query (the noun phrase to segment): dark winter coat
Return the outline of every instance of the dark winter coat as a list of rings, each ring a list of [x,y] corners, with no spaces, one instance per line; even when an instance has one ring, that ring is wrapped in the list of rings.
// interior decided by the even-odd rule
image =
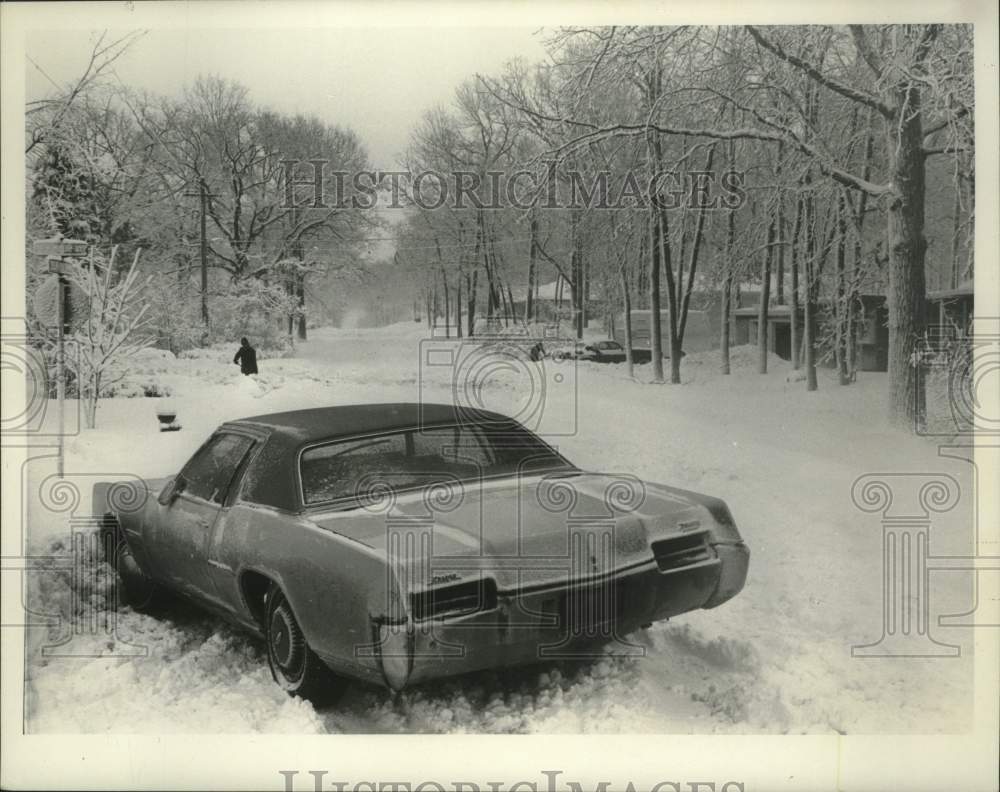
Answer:
[[[259,373],[256,360],[256,350],[251,346],[241,346],[234,357],[233,362],[240,364],[242,374],[246,375]]]

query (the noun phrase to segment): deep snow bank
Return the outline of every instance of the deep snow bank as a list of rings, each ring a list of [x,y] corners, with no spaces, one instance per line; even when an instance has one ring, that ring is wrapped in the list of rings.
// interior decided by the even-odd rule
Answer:
[[[630,637],[645,654],[496,671],[424,686],[394,700],[381,691],[356,686],[336,707],[320,712],[281,693],[271,682],[259,644],[208,617],[182,607],[162,621],[123,610],[113,633],[84,636],[91,657],[50,657],[42,653],[46,630],[32,630],[29,657],[29,725],[32,731],[374,731],[569,732],[589,731],[772,732],[959,731],[970,716],[972,655],[968,632],[951,628],[939,637],[964,648],[958,659],[854,659],[850,647],[878,639],[881,621],[881,543],[878,517],[860,513],[849,497],[856,477],[871,471],[940,471],[954,476],[969,493],[969,465],[938,457],[935,443],[892,430],[883,423],[884,375],[861,375],[857,384],[844,388],[822,371],[819,392],[807,393],[802,382],[789,381],[789,364],[772,357],[767,376],[756,374],[756,349],[733,349],[731,376],[719,375],[717,353],[690,354],[682,361],[682,386],[650,385],[650,366],[639,366],[632,382],[622,366],[576,364],[558,386],[527,396],[515,373],[497,373],[483,385],[489,406],[517,414],[531,397],[563,419],[551,441],[582,467],[631,474],[725,497],[753,553],[747,587],[737,598],[716,610],[696,612]],[[182,432],[158,433],[152,398],[102,401],[97,428],[67,442],[67,478],[81,490],[76,512],[60,511],[38,495],[54,468],[49,458],[28,465],[28,547],[38,552],[66,555],[71,513],[89,513],[89,489],[95,477],[162,475],[176,470],[218,424],[235,417],[320,404],[453,398],[457,391],[450,371],[421,368],[422,329],[407,326],[394,329],[314,331],[292,358],[263,361],[260,377],[244,377],[227,360],[202,356],[163,362],[158,375],[171,386]],[[33,610],[64,617],[51,631],[54,637],[101,609],[106,575],[95,558],[83,579],[69,572],[32,574],[29,595]],[[957,554],[971,550],[971,503],[968,499],[936,521],[932,550]],[[940,613],[962,612],[972,603],[968,575],[935,574],[932,625]],[[106,656],[128,644],[147,647],[145,656]]]

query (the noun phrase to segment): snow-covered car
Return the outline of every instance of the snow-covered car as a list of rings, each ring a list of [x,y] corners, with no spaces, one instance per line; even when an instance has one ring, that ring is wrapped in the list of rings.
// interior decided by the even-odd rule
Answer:
[[[600,363],[621,363],[626,361],[626,354],[625,350],[618,342],[610,340],[603,340],[586,345],[579,359]]]
[[[94,487],[94,505],[124,601],[139,610],[150,610],[167,590],[179,594],[265,639],[272,676],[287,692],[319,700],[330,698],[350,678],[384,684],[394,691],[421,681],[477,670],[536,662],[619,640],[642,626],[699,608],[714,608],[739,593],[746,581],[749,553],[723,500],[637,479],[580,470],[523,425],[497,413],[456,409],[452,405],[403,403],[328,407],[250,417],[221,425],[175,476],[136,483],[102,482]]]

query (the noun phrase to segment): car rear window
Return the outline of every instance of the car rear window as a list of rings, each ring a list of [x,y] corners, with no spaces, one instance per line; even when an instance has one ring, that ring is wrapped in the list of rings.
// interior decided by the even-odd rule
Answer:
[[[396,491],[456,480],[465,481],[532,471],[573,467],[552,448],[526,430],[505,427],[501,430],[468,424],[419,429],[328,443],[307,449],[302,453],[300,462],[303,502],[307,505],[337,501],[358,501],[387,486]]]

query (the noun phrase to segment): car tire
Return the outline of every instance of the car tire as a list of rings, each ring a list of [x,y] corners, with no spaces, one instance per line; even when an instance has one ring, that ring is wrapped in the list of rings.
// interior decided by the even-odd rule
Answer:
[[[151,613],[156,611],[162,606],[165,596],[161,587],[144,573],[136,561],[122,530],[115,524],[110,527],[106,527],[102,533],[106,555],[105,559],[116,572],[116,603],[117,607],[128,606],[139,613]]]
[[[268,664],[275,682],[290,695],[306,699],[317,705],[330,704],[343,693],[344,682],[330,671],[310,647],[286,597],[277,586],[272,585],[265,598],[264,630],[267,647]]]

